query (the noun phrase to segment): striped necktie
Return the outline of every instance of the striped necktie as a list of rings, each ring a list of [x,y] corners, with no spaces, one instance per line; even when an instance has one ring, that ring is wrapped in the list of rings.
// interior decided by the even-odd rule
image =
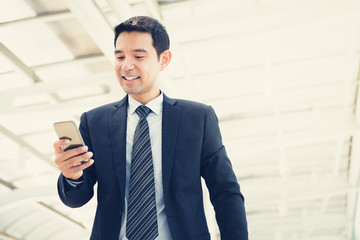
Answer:
[[[136,112],[140,118],[135,130],[132,151],[131,167],[127,216],[126,235],[129,240],[154,240],[158,235],[157,213],[156,206],[155,194],[154,175],[152,154],[148,123],[146,118],[150,111],[148,107],[141,105],[136,110]]]

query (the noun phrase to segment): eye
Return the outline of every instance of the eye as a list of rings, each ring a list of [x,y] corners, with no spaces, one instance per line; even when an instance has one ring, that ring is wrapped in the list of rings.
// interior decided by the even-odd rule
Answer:
[[[125,58],[124,56],[117,56],[116,59],[121,61],[122,60],[126,59]]]
[[[145,57],[143,56],[135,56],[136,59],[143,59]]]

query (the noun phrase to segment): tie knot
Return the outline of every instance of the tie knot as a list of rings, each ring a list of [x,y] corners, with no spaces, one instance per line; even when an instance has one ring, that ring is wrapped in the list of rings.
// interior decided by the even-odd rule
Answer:
[[[143,105],[140,105],[135,111],[140,118],[146,118],[151,110],[147,107]]]

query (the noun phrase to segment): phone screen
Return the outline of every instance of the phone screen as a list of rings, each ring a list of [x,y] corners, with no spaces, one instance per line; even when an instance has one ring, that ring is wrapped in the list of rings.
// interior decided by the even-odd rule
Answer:
[[[65,145],[64,147],[64,151],[67,151],[81,146],[85,146],[83,141],[76,125],[75,122],[71,121],[65,121],[63,122],[58,122],[54,123],[54,127],[56,132],[59,139],[68,139],[72,141],[69,145]]]

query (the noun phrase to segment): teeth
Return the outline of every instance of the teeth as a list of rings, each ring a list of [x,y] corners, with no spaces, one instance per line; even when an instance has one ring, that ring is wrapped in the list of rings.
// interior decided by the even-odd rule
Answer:
[[[134,80],[140,77],[123,77],[127,80]]]

